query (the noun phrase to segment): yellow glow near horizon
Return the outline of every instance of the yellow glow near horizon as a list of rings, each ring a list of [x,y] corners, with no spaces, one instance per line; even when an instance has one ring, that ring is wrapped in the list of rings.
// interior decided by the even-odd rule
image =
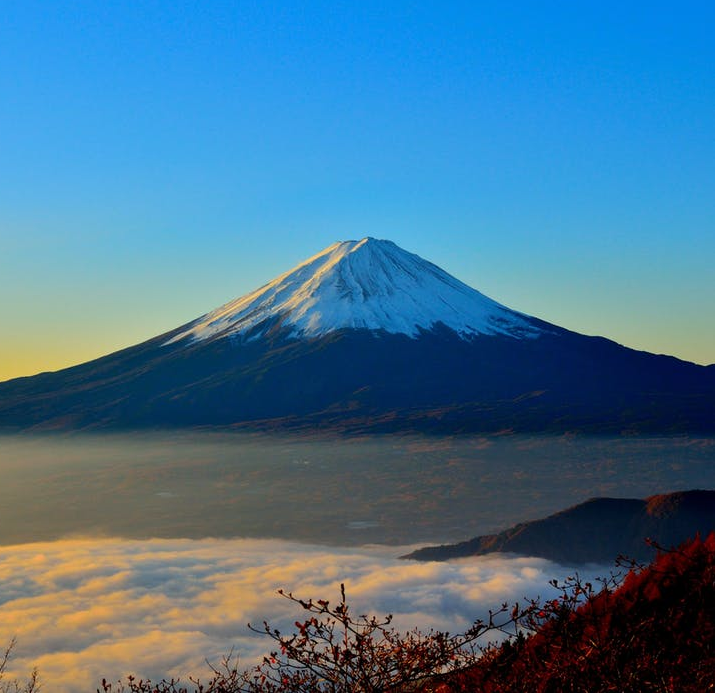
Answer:
[[[0,382],[20,377],[35,375],[39,373],[64,369],[93,359],[103,355],[108,352],[101,352],[89,345],[83,349],[79,349],[75,346],[71,345],[49,349],[43,344],[25,344],[15,347],[12,343],[0,345]]]

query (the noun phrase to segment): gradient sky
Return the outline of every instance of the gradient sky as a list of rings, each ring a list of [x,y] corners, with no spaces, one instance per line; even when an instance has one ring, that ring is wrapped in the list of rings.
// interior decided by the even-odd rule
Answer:
[[[374,2],[122,0],[4,0],[0,30],[0,379],[63,367],[136,343],[187,321],[262,284],[336,240],[373,236],[390,239],[433,262],[502,303],[580,332],[605,335],[627,345],[705,363],[715,362],[715,41],[715,7],[709,2]]]

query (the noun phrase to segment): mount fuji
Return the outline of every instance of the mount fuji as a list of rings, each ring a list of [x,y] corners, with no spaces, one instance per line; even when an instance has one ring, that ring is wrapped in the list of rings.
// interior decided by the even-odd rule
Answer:
[[[202,341],[221,336],[250,335],[255,338],[266,332],[269,325],[278,322],[289,330],[290,336],[303,339],[317,337],[343,329],[379,331],[416,337],[440,323],[464,338],[480,334],[506,334],[514,337],[535,336],[541,331],[528,318],[499,304],[461,282],[434,265],[388,241],[366,238],[362,240],[335,243],[258,290],[225,305],[200,318],[170,340],[174,343],[186,338]]]
[[[171,331],[143,343],[75,367],[0,383],[0,430],[24,430],[220,426],[265,430],[361,432],[415,431],[460,433],[481,431],[715,432],[715,365],[706,367],[659,355],[631,350],[604,338],[583,336],[501,305],[427,261],[386,240],[366,239],[336,243],[260,288]]]

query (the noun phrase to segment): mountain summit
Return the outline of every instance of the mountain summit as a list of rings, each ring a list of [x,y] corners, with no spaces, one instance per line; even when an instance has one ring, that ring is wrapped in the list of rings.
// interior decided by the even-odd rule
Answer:
[[[706,367],[626,348],[606,339],[577,334],[501,305],[427,261],[387,241],[367,238],[336,243],[255,291],[171,331],[143,343],[75,367],[0,383],[0,430],[222,426],[269,430],[360,432],[415,431],[447,433],[503,431],[556,432],[715,432],[715,366]]]
[[[171,339],[169,344],[189,337],[193,340],[204,340],[218,336],[249,336],[255,340],[277,322],[288,328],[292,337],[315,337],[342,329],[377,330],[414,337],[440,324],[465,337],[482,334],[503,334],[515,337],[535,337],[541,331],[525,316],[495,302],[419,256],[405,251],[392,242],[368,237],[358,241],[337,242],[255,291],[228,303],[200,318]]]

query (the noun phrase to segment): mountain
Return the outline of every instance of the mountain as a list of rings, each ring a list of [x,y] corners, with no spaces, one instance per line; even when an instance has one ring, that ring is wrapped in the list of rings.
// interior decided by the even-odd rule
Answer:
[[[380,331],[414,338],[440,324],[464,338],[480,334],[503,334],[517,338],[538,335],[542,330],[527,317],[497,303],[416,255],[406,252],[390,241],[367,238],[358,241],[338,242],[252,293],[230,302],[200,318],[174,336],[169,344],[189,338],[194,341],[206,341],[218,337],[244,337],[255,339],[266,333],[275,323],[285,327],[291,337],[304,339],[323,336],[342,329]]]
[[[132,347],[68,369],[0,383],[0,430],[164,427],[222,425],[264,430],[293,429],[351,432],[423,431],[428,432],[518,431],[667,432],[715,432],[715,366],[704,367],[673,358],[634,351],[603,338],[580,335],[503,306],[426,261],[386,240],[367,239],[336,243],[261,288],[169,332]]]
[[[519,524],[497,534],[481,536],[457,544],[425,547],[403,557],[407,559],[440,561],[495,552],[504,552],[541,557],[567,564],[594,562],[611,564],[620,554],[638,560],[652,560],[655,550],[646,544],[645,538],[651,539],[664,548],[671,548],[698,534],[704,537],[715,530],[715,490],[692,490],[637,499],[595,498],[542,519]]]

